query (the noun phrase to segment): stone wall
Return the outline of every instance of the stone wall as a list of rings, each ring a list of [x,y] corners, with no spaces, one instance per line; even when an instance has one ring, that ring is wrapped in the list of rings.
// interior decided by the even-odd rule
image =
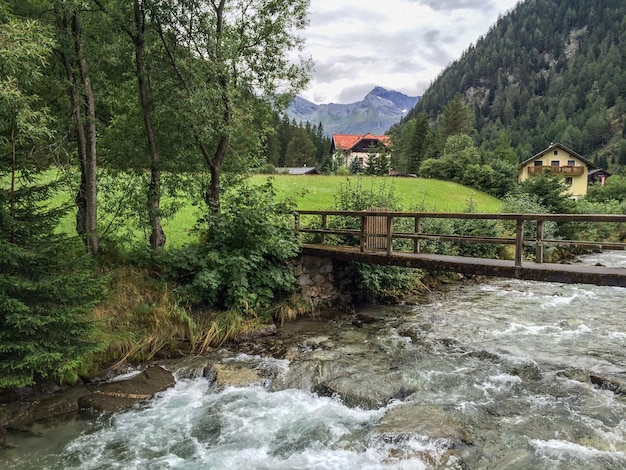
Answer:
[[[349,305],[351,301],[351,294],[342,291],[334,274],[336,270],[336,266],[332,259],[323,257],[306,256],[302,256],[295,261],[293,268],[293,272],[296,277],[298,290],[301,295],[311,301],[315,307],[321,308],[342,305]]]

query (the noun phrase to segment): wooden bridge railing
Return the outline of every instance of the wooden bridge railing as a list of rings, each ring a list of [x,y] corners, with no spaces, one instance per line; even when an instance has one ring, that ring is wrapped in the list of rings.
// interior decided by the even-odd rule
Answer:
[[[393,239],[406,239],[413,240],[413,253],[420,253],[420,240],[431,240],[470,243],[515,245],[515,267],[521,267],[525,245],[532,244],[535,248],[535,263],[543,263],[543,249],[547,245],[577,246],[604,249],[626,250],[626,243],[605,241],[544,239],[544,224],[548,221],[560,223],[567,222],[583,222],[619,224],[626,223],[626,215],[582,214],[512,214],[421,212],[404,212],[375,209],[364,211],[328,211],[306,210],[297,211],[295,215],[295,229],[297,233],[320,234],[322,245],[327,235],[351,236],[358,237],[361,251],[385,249],[389,256],[393,253]],[[515,221],[515,237],[495,237],[452,234],[425,233],[421,230],[423,219],[458,219]],[[360,219],[360,229],[333,229],[327,225],[330,216],[356,218]],[[412,232],[394,232],[394,219],[412,218],[414,222]],[[315,216],[321,218],[321,228],[302,224],[302,216]],[[529,239],[524,236],[525,223],[536,223],[536,236]],[[385,240],[381,245],[380,240]]]

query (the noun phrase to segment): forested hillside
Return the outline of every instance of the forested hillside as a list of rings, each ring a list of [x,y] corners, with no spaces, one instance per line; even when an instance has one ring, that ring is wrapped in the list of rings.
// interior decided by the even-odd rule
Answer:
[[[624,125],[626,94],[626,2],[619,0],[527,0],[522,2],[509,14],[499,19],[486,35],[468,48],[461,58],[453,63],[433,82],[420,101],[395,130],[398,135],[403,126],[423,112],[434,122],[457,93],[461,93],[463,100],[475,114],[476,145],[486,151],[494,151],[504,130],[519,160],[526,159],[555,142],[562,143],[603,167],[616,171],[626,164],[626,133]]]

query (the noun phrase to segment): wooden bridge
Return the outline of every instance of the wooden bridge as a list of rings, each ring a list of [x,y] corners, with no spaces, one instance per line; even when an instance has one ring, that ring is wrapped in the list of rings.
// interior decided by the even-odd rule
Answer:
[[[615,234],[624,234],[626,230],[622,225],[626,222],[626,216],[593,214],[511,214],[412,212],[389,211],[385,209],[372,209],[365,211],[323,211],[303,210],[296,213],[296,231],[303,241],[303,254],[359,262],[481,275],[551,282],[576,283],[626,287],[626,268],[614,268],[584,265],[579,263],[544,263],[544,251],[549,247],[585,248],[597,251],[626,249],[626,243],[594,240],[565,240],[544,238],[546,224],[585,224],[585,228],[598,228],[602,224],[610,224],[609,231]],[[422,229],[428,219],[444,219],[498,221],[509,236],[486,236],[473,234],[439,233],[426,233]],[[446,242],[467,247],[471,244],[490,245],[509,245],[499,253],[507,253],[506,259],[443,255],[432,252],[432,245],[438,242]]]

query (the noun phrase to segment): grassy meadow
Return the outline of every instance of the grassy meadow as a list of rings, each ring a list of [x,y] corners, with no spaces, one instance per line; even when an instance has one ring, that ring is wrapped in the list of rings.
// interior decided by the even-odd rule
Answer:
[[[475,211],[491,213],[499,211],[500,200],[481,192],[455,183],[429,179],[363,176],[332,176],[316,175],[307,176],[273,175],[274,187],[279,198],[292,198],[295,202],[298,210],[327,210],[335,207],[335,196],[348,179],[354,182],[361,180],[363,190],[377,190],[383,187],[387,190],[391,189],[400,202],[400,210],[422,210],[448,212],[457,212],[466,209],[471,200],[475,207]],[[169,241],[167,245],[179,245],[190,239],[189,231],[199,216],[199,207],[190,204],[181,209],[172,219],[164,220],[163,225]],[[268,175],[257,175],[252,178],[254,183],[263,184],[267,179]]]
[[[353,189],[358,182],[364,191],[377,191],[392,192],[399,201],[399,210],[422,210],[448,212],[455,212],[465,210],[471,202],[476,212],[498,212],[500,201],[482,192],[455,183],[431,179],[364,176],[325,176],[257,175],[252,177],[253,183],[261,185],[269,178],[273,179],[277,197],[294,199],[298,210],[320,210],[336,208],[336,196],[349,179]],[[168,240],[168,246],[179,246],[194,239],[191,232],[195,222],[205,209],[204,204],[181,201],[181,208],[172,218],[164,218],[163,224]],[[69,234],[74,234],[75,212],[71,211],[62,222],[60,230]],[[61,192],[50,202],[54,205],[71,204],[74,196],[68,188],[68,192]],[[110,216],[101,209],[99,215],[101,226],[108,227]],[[148,238],[149,234],[143,234],[136,230],[133,235],[138,239]],[[45,178],[54,179],[58,174],[52,169]]]
[[[499,211],[500,201],[484,193],[455,183],[422,178],[381,177],[369,176],[304,176],[274,175],[274,179],[278,197],[290,196],[296,200],[298,210],[319,210],[330,209],[335,203],[334,197],[339,191],[341,186],[345,184],[347,179],[354,181],[361,179],[363,190],[377,189],[384,185],[392,190],[400,202],[401,210],[409,211],[417,208],[435,211],[448,212],[454,212],[461,211],[466,208],[470,199],[475,205],[477,211],[490,213]],[[266,177],[260,175],[253,178],[263,182]]]

